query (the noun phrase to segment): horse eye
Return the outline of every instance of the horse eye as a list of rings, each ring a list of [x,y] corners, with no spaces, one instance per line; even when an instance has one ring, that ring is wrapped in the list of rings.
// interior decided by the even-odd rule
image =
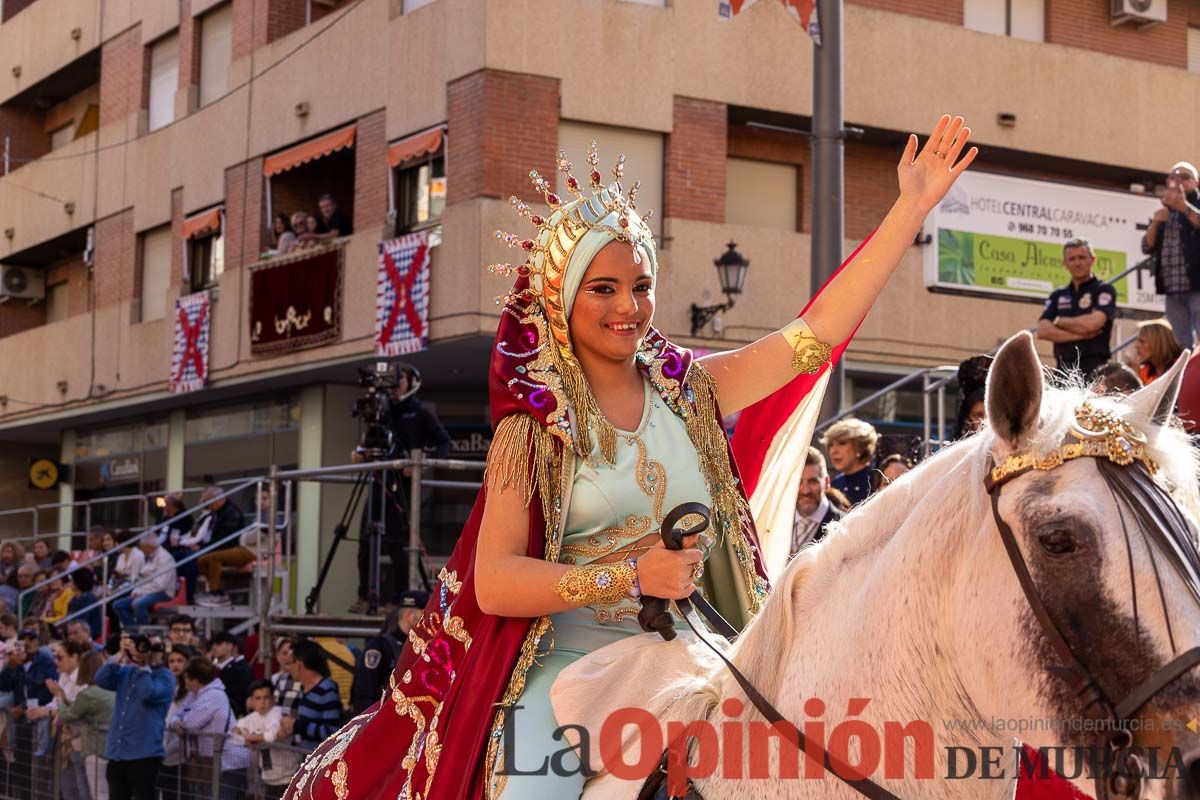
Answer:
[[[1074,552],[1077,546],[1075,539],[1070,531],[1062,529],[1056,529],[1039,535],[1038,539],[1041,546],[1046,552],[1052,555],[1062,555]]]

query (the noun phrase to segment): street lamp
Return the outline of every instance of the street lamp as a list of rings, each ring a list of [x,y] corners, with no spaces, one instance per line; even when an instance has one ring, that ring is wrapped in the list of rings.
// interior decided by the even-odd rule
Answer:
[[[742,293],[747,270],[750,262],[737,251],[735,242],[731,241],[726,245],[727,251],[713,262],[717,269],[722,292],[726,295],[727,303],[705,306],[691,305],[691,333],[693,337],[698,336],[705,327],[717,314],[731,309],[734,305],[735,296]]]

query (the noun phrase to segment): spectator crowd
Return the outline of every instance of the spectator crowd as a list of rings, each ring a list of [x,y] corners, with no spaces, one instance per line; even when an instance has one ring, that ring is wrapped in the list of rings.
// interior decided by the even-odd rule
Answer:
[[[171,616],[163,634],[127,631],[110,636],[102,647],[77,619],[63,628],[19,629],[12,613],[0,614],[0,711],[0,783],[11,795],[40,800],[93,800],[233,800],[280,797],[303,757],[350,718],[379,700],[409,629],[418,620],[429,596],[409,591],[362,651],[337,638],[275,638],[270,659],[258,658],[258,636],[218,632],[205,640],[189,616]]]
[[[275,214],[272,226],[273,248],[267,252],[268,256],[285,255],[299,249],[316,246],[330,240],[352,235],[353,227],[349,217],[339,209],[330,194],[322,194],[318,201],[318,210],[316,214],[300,211],[290,213],[282,212]]]

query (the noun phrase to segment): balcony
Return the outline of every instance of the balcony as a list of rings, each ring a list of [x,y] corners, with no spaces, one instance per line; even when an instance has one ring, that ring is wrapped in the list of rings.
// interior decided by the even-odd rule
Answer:
[[[73,0],[39,0],[25,4],[11,0],[3,0],[4,9],[24,5],[18,13],[4,15],[0,30],[0,102],[5,102],[63,71],[70,71],[78,60],[90,54],[95,58],[95,75],[99,68],[99,12],[103,4]]]

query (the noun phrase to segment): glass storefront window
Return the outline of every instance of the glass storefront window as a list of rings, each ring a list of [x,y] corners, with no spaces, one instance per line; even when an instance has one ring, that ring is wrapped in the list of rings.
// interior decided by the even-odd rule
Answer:
[[[269,401],[251,404],[204,410],[187,419],[185,427],[185,439],[188,444],[215,440],[250,436],[292,430],[298,427],[300,411],[297,400]]]
[[[165,448],[167,444],[167,421],[161,420],[150,422],[96,430],[79,432],[76,437],[75,458],[79,460],[94,458],[99,458]]]

